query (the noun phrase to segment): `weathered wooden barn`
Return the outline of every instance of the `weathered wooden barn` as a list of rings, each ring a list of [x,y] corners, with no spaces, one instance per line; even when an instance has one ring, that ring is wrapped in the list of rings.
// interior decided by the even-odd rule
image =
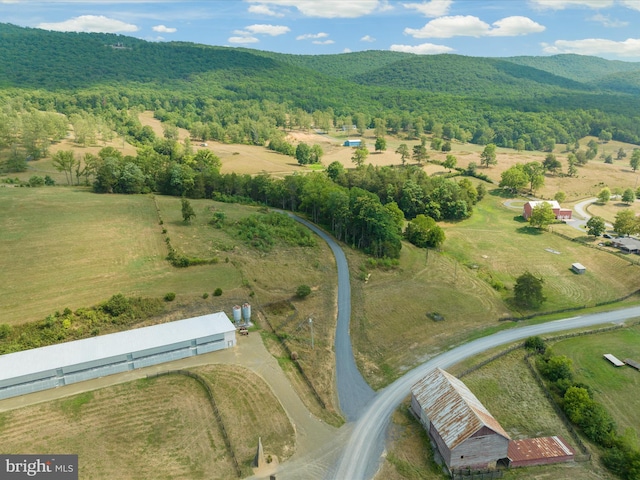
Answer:
[[[507,462],[510,437],[498,422],[467,387],[464,383],[443,370],[436,368],[412,387],[411,408],[429,434],[449,470],[463,468],[494,468],[499,460]]]

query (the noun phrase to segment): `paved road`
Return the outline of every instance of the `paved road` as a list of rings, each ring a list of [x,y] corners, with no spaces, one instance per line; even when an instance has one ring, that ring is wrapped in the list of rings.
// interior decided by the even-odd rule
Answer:
[[[409,394],[411,386],[435,367],[446,368],[463,360],[496,346],[513,342],[532,336],[608,323],[619,323],[631,318],[640,317],[640,307],[633,307],[617,311],[581,316],[535,325],[506,330],[471,342],[441,354],[409,372],[396,381],[377,393],[376,398],[356,424],[337,465],[330,473],[330,478],[338,480],[356,480],[372,478],[378,469],[384,448],[385,435],[392,413]]]
[[[349,328],[351,313],[350,278],[348,266],[344,252],[333,238],[313,224],[299,217],[288,213],[293,218],[313,231],[327,242],[335,257],[338,275],[338,315],[334,347],[336,360],[336,372],[337,390],[340,407],[344,415],[349,422],[356,421],[376,394],[363,378],[355,363],[351,344]]]

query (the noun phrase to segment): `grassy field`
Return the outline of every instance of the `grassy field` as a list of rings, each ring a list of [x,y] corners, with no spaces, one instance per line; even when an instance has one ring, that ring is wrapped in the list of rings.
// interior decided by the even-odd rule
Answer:
[[[202,294],[218,287],[239,288],[241,275],[232,264],[221,264],[185,269],[175,269],[165,259],[168,250],[164,243],[152,197],[146,196],[97,195],[76,188],[41,188],[37,189],[1,188],[0,194],[0,256],[2,260],[3,282],[3,294],[0,298],[0,323],[14,324],[41,319],[53,312],[93,305],[117,294],[159,297],[170,291],[180,295]]]
[[[349,258],[352,271],[353,315],[352,334],[357,358],[364,375],[375,388],[383,386],[403,372],[440,351],[488,328],[507,325],[497,322],[500,318],[519,313],[511,311],[506,301],[511,297],[515,278],[527,269],[544,279],[544,293],[547,298],[540,311],[551,311],[563,308],[589,306],[621,297],[635,291],[640,283],[640,267],[631,265],[623,258],[570,241],[549,232],[540,232],[530,228],[521,220],[519,208],[507,208],[501,195],[489,194],[478,206],[470,220],[444,226],[447,238],[441,252],[421,250],[404,243],[399,268],[387,271],[373,270],[366,284],[358,273],[366,258],[351,250]],[[570,267],[575,261],[587,265],[587,273],[579,276],[571,272]],[[497,281],[503,283],[508,290],[497,291],[489,284]],[[434,312],[441,314],[445,321],[436,322],[426,316]]]
[[[336,273],[332,255],[324,242],[318,241],[316,247],[290,247],[279,242],[270,252],[258,251],[237,238],[234,225],[240,219],[257,212],[257,208],[205,200],[191,200],[196,216],[188,226],[182,220],[180,199],[171,197],[99,195],[75,188],[1,188],[0,193],[0,209],[6,213],[0,218],[0,256],[3,260],[4,293],[0,298],[0,323],[16,324],[42,319],[53,312],[93,305],[117,294],[159,297],[170,291],[178,294],[165,318],[173,320],[223,310],[232,318],[232,305],[250,302],[257,313],[263,305],[286,301],[298,313],[297,321],[284,326],[276,310],[269,310],[274,326],[287,340],[330,411],[328,420],[338,421],[335,409],[333,338],[335,329],[335,313]],[[169,237],[174,248],[186,256],[220,260],[216,264],[174,269],[165,259],[168,252],[164,237]],[[225,228],[215,229],[208,223],[214,211],[226,214]],[[295,297],[296,287],[307,283],[312,289],[312,294],[303,300]],[[314,319],[314,348],[311,348],[311,333],[306,319],[310,316]],[[312,399],[303,384],[299,384],[301,396]],[[223,292],[220,297],[212,294],[219,287]],[[160,226],[157,208],[164,223]]]
[[[640,372],[628,366],[616,368],[603,358],[603,354],[610,353],[621,359],[630,358],[640,362],[640,325],[628,328],[594,335],[572,338],[554,343],[551,347],[554,354],[559,355],[565,355],[572,359],[576,376],[576,381],[585,383],[593,389],[595,399],[603,404],[613,417],[618,426],[619,433],[623,434],[626,428],[632,428],[636,430],[635,440],[636,446],[640,448],[638,440],[640,420],[640,413],[637,400],[640,393]]]
[[[127,383],[51,402],[2,413],[0,417],[0,431],[3,453],[75,453],[79,454],[79,476],[83,479],[133,478],[153,480],[167,478],[212,478],[225,479],[234,478],[235,472],[210,404],[201,386],[191,378],[175,375]],[[206,367],[201,373],[211,377],[212,386],[236,455],[246,475],[251,473],[249,465],[254,454],[258,435],[262,435],[265,452],[284,459],[292,453],[294,441],[293,429],[284,411],[266,383],[254,374],[242,368],[230,366]]]

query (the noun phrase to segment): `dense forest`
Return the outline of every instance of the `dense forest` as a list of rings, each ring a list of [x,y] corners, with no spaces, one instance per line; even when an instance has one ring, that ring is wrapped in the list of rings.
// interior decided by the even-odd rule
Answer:
[[[155,43],[118,35],[51,32],[0,24],[0,102],[11,105],[14,112],[40,110],[68,115],[87,113],[109,121],[118,129],[127,130],[124,111],[133,107],[157,111],[160,119],[192,130],[196,125],[205,136],[233,143],[265,144],[277,129],[287,126],[326,128],[354,124],[357,116],[369,127],[381,119],[389,133],[418,137],[425,132],[444,127],[450,138],[514,148],[521,139],[525,149],[538,150],[552,143],[569,143],[590,134],[598,136],[604,129],[617,140],[640,144],[640,99],[636,94],[640,88],[640,64],[608,61],[592,57],[565,55],[550,57],[479,58],[454,55],[421,56],[381,51],[319,56],[295,56],[245,49],[216,47],[175,42]],[[0,142],[7,143],[6,132]]]

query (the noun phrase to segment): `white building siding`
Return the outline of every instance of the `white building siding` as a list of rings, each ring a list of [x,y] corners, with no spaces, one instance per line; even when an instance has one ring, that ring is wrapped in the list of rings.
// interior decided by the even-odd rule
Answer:
[[[232,347],[236,345],[235,328],[224,312],[199,317],[69,342],[0,356],[0,399],[30,393],[68,384],[180,359],[199,354]]]

